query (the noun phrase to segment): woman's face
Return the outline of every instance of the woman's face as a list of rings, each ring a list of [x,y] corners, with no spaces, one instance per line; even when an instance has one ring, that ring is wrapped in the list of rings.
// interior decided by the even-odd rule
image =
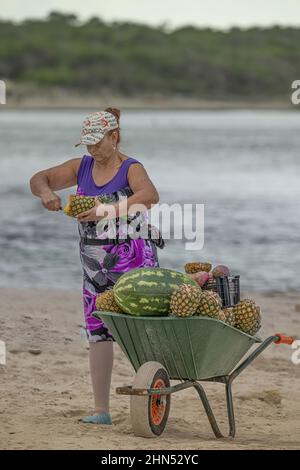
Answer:
[[[102,140],[98,143],[93,145],[87,145],[87,149],[90,154],[96,159],[101,159],[101,160],[110,158],[110,157],[115,151],[114,147],[116,147],[117,138],[117,134],[115,133],[110,134],[112,135],[105,134],[105,135]]]

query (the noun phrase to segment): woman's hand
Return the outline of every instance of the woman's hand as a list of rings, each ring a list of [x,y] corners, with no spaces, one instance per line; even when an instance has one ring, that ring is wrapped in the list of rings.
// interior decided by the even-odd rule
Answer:
[[[58,211],[62,208],[61,205],[61,200],[59,196],[49,189],[49,190],[41,194],[40,199],[41,197],[42,204],[47,210],[52,211]]]
[[[108,213],[108,206],[105,204],[101,203],[96,198],[95,202],[95,206],[91,209],[87,211],[81,213],[76,216],[77,220],[81,222],[95,221],[98,222],[104,218]]]

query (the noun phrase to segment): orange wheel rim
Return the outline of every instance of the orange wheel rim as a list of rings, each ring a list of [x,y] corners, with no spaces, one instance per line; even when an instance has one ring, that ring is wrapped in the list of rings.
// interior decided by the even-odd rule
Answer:
[[[150,410],[152,422],[156,425],[160,425],[164,417],[166,408],[166,395],[162,395],[158,394],[157,395],[153,395],[151,396],[150,405]],[[157,379],[151,388],[155,388],[160,389],[165,388],[166,384],[165,383],[162,379]]]

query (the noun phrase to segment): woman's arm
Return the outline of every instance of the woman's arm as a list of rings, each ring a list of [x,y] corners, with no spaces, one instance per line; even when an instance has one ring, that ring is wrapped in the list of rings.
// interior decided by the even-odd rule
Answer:
[[[36,196],[41,198],[43,206],[49,210],[56,211],[60,209],[61,205],[61,201],[58,195],[55,194],[54,191],[64,189],[73,186],[77,183],[77,174],[81,159],[82,158],[74,158],[60,165],[43,170],[33,175],[30,181],[31,192]]]
[[[140,204],[144,205],[147,209],[151,209],[152,205],[159,203],[159,195],[155,187],[149,177],[144,167],[137,163],[130,166],[128,172],[128,179],[129,185],[132,190],[134,194],[126,199],[119,203],[115,204],[116,210],[116,216],[121,216],[127,213],[132,213],[128,210],[135,204]]]

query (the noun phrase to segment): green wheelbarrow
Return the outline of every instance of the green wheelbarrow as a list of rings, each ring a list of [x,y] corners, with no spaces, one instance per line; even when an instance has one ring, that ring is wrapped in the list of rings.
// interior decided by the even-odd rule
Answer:
[[[278,334],[269,337],[263,341],[258,336],[251,336],[221,321],[205,317],[178,318],[174,317],[141,317],[110,312],[96,311],[92,315],[104,322],[133,366],[136,375],[132,386],[117,387],[116,394],[130,395],[131,399],[130,413],[134,435],[144,437],[153,437],[161,435],[167,423],[170,408],[171,394],[193,386],[198,393],[216,438],[224,437],[220,430],[203,387],[198,381],[225,383],[227,409],[229,426],[229,436],[235,437],[235,423],[232,393],[232,382],[248,365],[272,343],[281,343],[292,344],[294,338]],[[256,349],[242,361],[248,350],[257,343]],[[171,386],[169,380],[179,380],[179,384]]]

